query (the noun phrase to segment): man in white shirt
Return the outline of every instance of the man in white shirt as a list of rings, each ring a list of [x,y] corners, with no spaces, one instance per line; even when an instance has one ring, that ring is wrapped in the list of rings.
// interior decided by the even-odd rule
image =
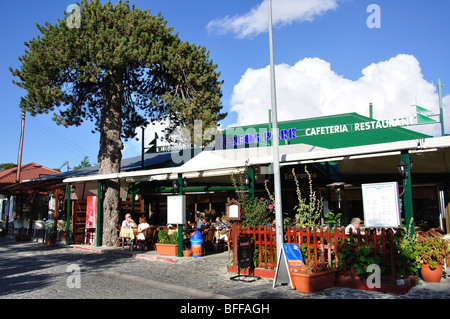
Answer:
[[[357,229],[359,228],[361,221],[359,218],[352,218],[351,222],[350,223],[345,229],[345,234],[350,234],[350,232],[351,232],[355,234],[357,233]]]

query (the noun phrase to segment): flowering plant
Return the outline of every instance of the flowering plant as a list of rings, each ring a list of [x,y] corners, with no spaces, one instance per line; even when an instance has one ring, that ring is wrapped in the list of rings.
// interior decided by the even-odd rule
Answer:
[[[435,269],[438,264],[443,264],[445,259],[449,259],[449,252],[448,243],[440,238],[434,237],[420,237],[417,242],[416,246],[417,250],[417,255],[416,259],[419,264],[429,264],[430,269]]]

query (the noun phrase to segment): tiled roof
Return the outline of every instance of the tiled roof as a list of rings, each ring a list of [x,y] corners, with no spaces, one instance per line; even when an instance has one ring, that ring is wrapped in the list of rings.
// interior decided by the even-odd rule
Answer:
[[[27,180],[49,175],[58,174],[59,172],[55,170],[51,169],[35,163],[30,163],[22,166],[21,169],[20,178],[20,182]],[[16,182],[17,171],[17,167],[9,169],[0,172],[0,184],[12,184]]]

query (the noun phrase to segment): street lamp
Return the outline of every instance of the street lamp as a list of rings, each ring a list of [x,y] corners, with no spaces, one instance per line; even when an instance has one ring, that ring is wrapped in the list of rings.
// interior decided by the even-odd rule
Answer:
[[[398,170],[400,173],[402,177],[402,179],[406,179],[408,177],[407,166],[407,165],[402,159],[397,165]]]

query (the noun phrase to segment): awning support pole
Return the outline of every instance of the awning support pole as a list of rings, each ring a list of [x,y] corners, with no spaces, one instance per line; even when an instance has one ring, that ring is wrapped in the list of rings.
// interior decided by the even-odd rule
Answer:
[[[278,134],[279,136],[277,121],[277,114],[276,91],[275,76],[274,55],[272,21],[272,0],[269,0],[269,31],[270,53],[270,73],[271,93],[271,97],[272,133],[273,140],[272,147],[273,152],[274,190],[275,199],[276,233],[277,256],[279,256],[282,248],[283,240],[283,228],[282,209],[281,186],[279,154],[279,145]]]
[[[404,191],[403,196],[403,201],[405,212],[405,224],[407,230],[410,226],[411,233],[410,234],[412,237],[414,234],[414,221],[413,206],[412,197],[411,178],[410,157],[408,151],[402,151],[401,156],[401,160],[406,163],[407,172],[407,176],[403,180],[403,187]]]

